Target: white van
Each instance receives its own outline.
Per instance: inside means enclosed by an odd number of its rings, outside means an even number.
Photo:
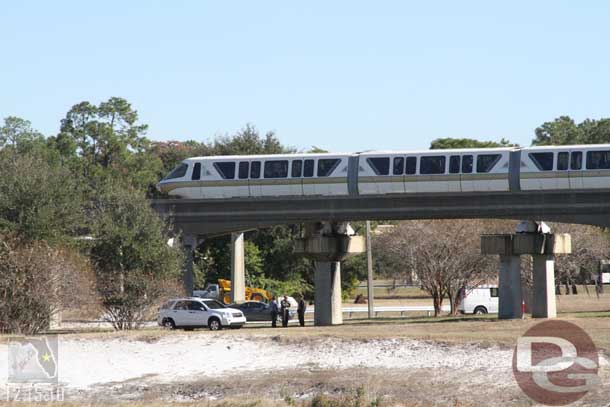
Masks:
[[[499,304],[498,299],[498,286],[484,285],[486,286],[471,287],[466,289],[465,295],[458,307],[458,311],[465,314],[477,314],[498,313]]]

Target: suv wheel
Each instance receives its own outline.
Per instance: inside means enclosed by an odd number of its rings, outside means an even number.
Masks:
[[[163,322],[163,327],[170,329],[175,329],[176,327],[175,322],[170,318],[166,318]]]
[[[208,322],[208,326],[211,331],[216,331],[221,329],[222,327],[222,326],[219,319],[217,318],[211,318]]]

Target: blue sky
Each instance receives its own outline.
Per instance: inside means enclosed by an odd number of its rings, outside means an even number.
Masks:
[[[505,138],[529,146],[535,126],[566,113],[577,120],[610,116],[610,3],[602,1],[501,1],[348,1],[245,1],[223,2],[201,1],[103,1],[6,1],[0,12],[0,116],[17,115],[28,119],[45,134],[56,134],[60,120],[71,106],[85,99],[95,103],[117,95],[130,101],[150,128],[147,136],[156,140],[208,140],[219,134],[232,133],[250,121],[262,131],[274,130],[284,143],[304,150],[314,145],[334,151],[425,148],[437,137]]]

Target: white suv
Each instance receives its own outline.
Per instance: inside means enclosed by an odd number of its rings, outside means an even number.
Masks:
[[[180,298],[167,301],[160,309],[157,321],[159,325],[173,329],[177,328],[192,329],[206,326],[211,330],[218,330],[224,327],[240,328],[246,323],[246,319],[244,315],[240,310],[226,307],[225,305],[214,299],[204,299],[193,297],[188,298]]]

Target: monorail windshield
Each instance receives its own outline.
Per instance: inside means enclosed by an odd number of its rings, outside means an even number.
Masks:
[[[163,179],[166,180],[178,178],[181,178],[185,176],[188,169],[188,165],[184,163],[181,163],[169,174]]]

